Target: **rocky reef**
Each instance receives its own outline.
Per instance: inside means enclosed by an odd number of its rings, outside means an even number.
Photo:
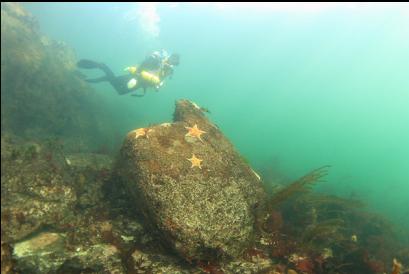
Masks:
[[[176,187],[173,178],[164,194],[170,195],[173,186],[173,212],[163,210],[167,219],[184,221],[188,227],[191,221],[196,227],[186,231],[167,220],[161,225],[146,221],[163,220],[147,212],[154,209],[138,207],[143,205],[136,202],[135,192],[128,193],[129,188],[138,186],[125,182],[126,177],[118,178],[118,172],[133,168],[123,163],[123,154],[114,162],[108,155],[85,153],[67,153],[58,142],[28,142],[3,136],[1,142],[1,183],[2,257],[3,273],[208,273],[225,269],[225,273],[256,273],[273,265],[269,258],[261,258],[250,262],[241,257],[252,244],[256,234],[254,230],[254,214],[258,201],[265,196],[258,178],[236,153],[230,143],[224,138],[224,152],[231,157],[224,165],[227,169],[231,163],[236,163],[236,168],[222,174],[232,174],[226,182],[208,172],[209,187],[217,180],[227,188],[219,192],[216,185],[210,193],[201,186],[194,189]],[[186,136],[184,122],[176,122],[174,133],[182,136],[188,146],[197,145],[196,137]],[[202,161],[201,169],[184,158],[188,167],[180,167],[187,172],[206,170],[211,165]],[[184,108],[196,111],[190,101],[182,100],[177,109]],[[201,124],[214,127],[214,133],[219,138],[225,137],[202,116]],[[218,192],[204,201],[212,201],[207,206],[202,199],[213,192]],[[172,246],[173,240],[179,237],[179,245]],[[179,203],[188,205],[180,210],[176,208]],[[152,139],[149,133],[139,138]],[[168,125],[157,125],[163,129],[170,129]],[[214,157],[217,153],[209,149],[208,153]],[[163,168],[164,175],[172,169]],[[197,180],[196,176],[189,175],[190,180]],[[129,140],[124,141],[124,153]],[[235,177],[238,185],[231,186]],[[210,137],[202,136],[203,143]],[[198,184],[205,183],[202,176]],[[154,192],[146,194],[155,197]],[[233,204],[236,208],[232,208],[227,202]],[[199,157],[201,151],[195,151]],[[152,175],[159,175],[152,170]],[[163,151],[156,152],[162,156]],[[183,253],[187,250],[192,253]]]
[[[180,255],[189,261],[196,260],[210,260],[225,256],[234,257],[240,254],[250,243],[254,235],[253,227],[256,209],[265,196],[259,176],[247,165],[218,128],[205,117],[199,106],[187,100],[181,100],[176,103],[175,118],[174,122],[135,130],[129,133],[122,148],[117,166],[117,172],[132,195],[135,202],[135,207],[141,211],[150,225],[159,230],[165,241]]]

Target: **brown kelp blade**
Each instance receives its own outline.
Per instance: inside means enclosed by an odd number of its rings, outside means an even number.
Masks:
[[[269,206],[273,207],[276,206],[293,195],[297,193],[306,191],[314,184],[322,181],[322,178],[328,174],[329,165],[324,166],[311,171],[307,174],[285,187],[276,193],[272,196],[269,202]]]

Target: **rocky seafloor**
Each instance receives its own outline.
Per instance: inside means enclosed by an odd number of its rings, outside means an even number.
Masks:
[[[408,273],[404,266],[409,264],[409,238],[406,231],[400,232],[385,219],[369,212],[357,201],[311,192],[308,187],[318,182],[328,171],[328,167],[320,168],[285,186],[277,184],[273,175],[257,174],[223,134],[222,130],[207,117],[203,108],[188,100],[177,100],[173,120],[133,130],[118,140],[123,142],[119,150],[93,149],[95,139],[104,135],[103,121],[91,113],[99,108],[92,90],[75,71],[75,54],[65,44],[51,40],[41,34],[36,20],[19,5],[14,3],[1,3],[2,49],[1,86],[1,273],[272,273],[312,273],[355,274],[380,273]]]
[[[388,222],[361,209],[359,202],[308,192],[306,186],[315,183],[328,171],[326,167],[315,170],[286,187],[282,187],[271,195],[267,195],[260,176],[250,167],[216,126],[207,119],[197,105],[187,100],[181,100],[176,103],[175,121],[152,126],[131,131],[125,139],[121,150],[116,157],[94,153],[68,153],[56,139],[44,143],[23,141],[12,135],[4,135],[1,139],[1,223],[2,273],[389,273],[393,263],[409,260],[408,249]],[[193,155],[201,161],[195,163]]]
[[[264,193],[259,180],[226,140],[219,154],[214,151],[213,157],[230,157],[230,161],[237,161],[237,167],[226,161],[222,167],[219,162],[206,158],[204,152],[196,151],[197,155],[203,155],[202,168],[192,166],[185,156],[194,145],[205,146],[197,137],[185,136],[183,122],[173,124],[158,125],[154,132],[135,138],[131,132],[123,147],[121,154],[115,162],[108,156],[88,153],[65,153],[58,144],[19,143],[10,136],[2,137],[2,249],[9,252],[4,261],[10,258],[15,270],[25,273],[78,273],[90,271],[94,273],[202,273],[204,268],[217,268],[208,262],[226,261],[225,270],[234,273],[255,273],[272,266],[272,261],[266,258],[255,261],[235,260],[254,240],[254,207],[258,197]],[[231,173],[228,177],[223,172],[219,177],[213,176],[210,170],[212,166],[224,172],[229,168]],[[201,114],[189,101],[180,101],[181,107]],[[165,162],[178,162],[180,170],[174,170],[160,163],[161,158]],[[144,158],[138,153],[134,154],[134,163],[121,155],[135,152],[150,154]],[[136,176],[147,176],[144,178],[129,178],[123,175],[124,170],[136,171]],[[131,182],[150,185],[144,192]],[[157,140],[161,138],[169,139],[166,148]],[[139,148],[133,145],[128,150],[128,143],[134,141],[141,143]],[[179,132],[180,137],[173,144],[170,137]],[[218,138],[223,138],[218,129],[213,128]],[[186,181],[174,177],[183,175],[187,177]],[[179,160],[166,157],[168,152]],[[205,143],[211,137],[203,137]],[[129,165],[140,166],[133,169]],[[147,198],[142,202],[141,195]],[[184,145],[187,152],[180,148]]]

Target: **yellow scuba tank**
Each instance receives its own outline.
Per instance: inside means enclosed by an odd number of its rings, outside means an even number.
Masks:
[[[159,77],[151,73],[146,71],[142,71],[140,74],[142,79],[154,85],[158,85],[161,82]]]

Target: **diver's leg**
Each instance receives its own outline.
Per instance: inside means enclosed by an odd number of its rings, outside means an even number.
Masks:
[[[100,64],[101,63],[92,60],[86,59],[82,59],[76,63],[79,68],[86,69],[90,69],[99,68]]]
[[[115,75],[112,71],[106,64],[102,63],[100,63],[98,67],[100,69],[105,73],[105,76],[94,80],[96,80],[96,82],[101,81],[108,81],[114,88],[118,93],[120,95],[126,94],[132,91],[131,89],[128,89],[127,85],[128,81],[133,77],[129,75],[115,76]]]
[[[99,69],[101,69],[106,75],[106,76],[108,79],[110,81],[116,78],[115,74],[112,71],[106,64],[102,63],[99,64]]]
[[[84,80],[90,83],[97,83],[101,82],[108,81],[120,95],[125,94],[129,92],[126,85],[129,77],[123,76],[116,77],[114,73],[112,71],[106,64],[86,59],[81,59],[77,64],[78,67],[85,69],[92,69],[97,68],[101,70],[105,73],[105,76],[93,79],[86,79]]]
[[[129,93],[138,88],[137,86],[131,87],[133,88],[128,88],[128,82],[134,77],[130,75],[123,75],[121,76],[115,77],[114,79],[110,80],[109,81],[114,88],[115,88],[119,95],[123,95]]]
[[[85,79],[86,82],[93,83],[97,83],[101,82],[108,81],[108,78],[106,76],[102,76],[102,77],[91,79]]]

